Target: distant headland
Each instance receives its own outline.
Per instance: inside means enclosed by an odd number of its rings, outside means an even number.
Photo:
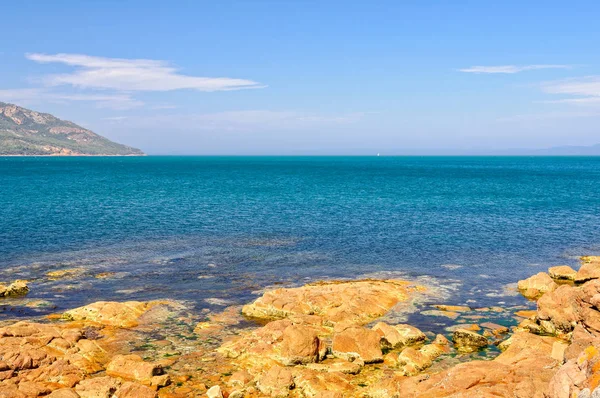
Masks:
[[[89,130],[68,121],[61,120],[50,114],[37,112],[11,104],[0,102],[0,156],[145,156],[141,150],[113,142]]]

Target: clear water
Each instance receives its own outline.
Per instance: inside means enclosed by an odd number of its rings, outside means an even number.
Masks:
[[[54,312],[95,301],[168,298],[185,300],[199,309],[251,301],[263,287],[275,285],[295,285],[322,278],[352,278],[374,274],[426,279],[450,289],[446,302],[476,306],[524,304],[522,298],[505,294],[504,286],[555,264],[576,264],[576,256],[600,252],[600,158],[454,157],[148,157],[140,158],[0,158],[0,282],[21,278],[32,280],[29,299],[45,299],[50,307],[35,309],[36,313]],[[51,281],[44,274],[62,268],[83,268],[77,278]],[[3,302],[0,317],[30,316],[31,308],[16,309]],[[96,273],[115,272],[111,278],[97,279]]]

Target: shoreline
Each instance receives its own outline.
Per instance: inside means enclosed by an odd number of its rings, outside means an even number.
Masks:
[[[438,303],[429,305],[429,312],[454,321],[453,327],[437,335],[410,325],[393,323],[392,313],[413,313],[417,310],[412,303],[428,294],[435,300],[435,291],[409,281],[371,279],[315,282],[301,287],[268,290],[254,301],[243,306],[226,307],[223,311],[195,314],[182,303],[167,300],[148,302],[97,302],[59,314],[49,315],[43,323],[22,320],[0,328],[0,388],[15,397],[28,396],[85,397],[93,391],[108,391],[122,397],[260,397],[264,396],[315,397],[443,397],[458,393],[465,397],[498,396],[543,397],[589,397],[598,384],[593,365],[600,362],[600,310],[600,257],[583,257],[580,271],[575,271],[567,266],[555,267],[519,282],[518,289],[526,298],[537,301],[537,310],[531,311],[497,307],[475,308]],[[18,281],[0,290],[0,295],[22,295],[27,293],[26,283]],[[41,358],[25,365],[14,359],[25,356],[35,358]]]

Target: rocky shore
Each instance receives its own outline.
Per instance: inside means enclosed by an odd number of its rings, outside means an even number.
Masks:
[[[600,398],[600,366],[600,257],[584,257],[579,270],[559,265],[518,283],[518,289],[528,299],[536,301],[537,310],[509,309],[496,307],[480,308],[435,304],[427,312],[456,322],[442,334],[433,334],[409,324],[390,321],[389,314],[415,311],[414,302],[430,294],[428,287],[401,280],[379,280],[331,281],[267,291],[255,301],[242,307],[232,306],[221,312],[209,312],[200,324],[184,304],[171,301],[137,302],[98,302],[40,319],[6,323],[0,330],[0,398],[50,397],[57,398],[209,397],[214,398],[271,397],[313,397],[326,398],[349,397],[441,397]],[[29,289],[25,280],[0,285],[0,297],[26,295]],[[496,322],[498,313],[513,321],[511,325]]]

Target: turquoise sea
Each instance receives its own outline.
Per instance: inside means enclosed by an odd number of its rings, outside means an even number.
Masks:
[[[249,302],[266,286],[297,285],[324,278],[352,278],[368,276],[401,276],[428,281],[444,289],[447,303],[476,305],[522,305],[526,301],[505,286],[556,264],[576,264],[578,255],[600,253],[600,158],[574,157],[150,157],[127,158],[0,158],[0,282],[21,278],[30,280],[32,289],[27,300],[42,300],[39,306],[0,305],[0,319],[55,312],[99,300],[141,300],[168,298],[183,300],[199,310]],[[45,276],[47,272],[75,267],[73,278],[53,280]],[[95,277],[104,272],[113,273],[107,278]]]

